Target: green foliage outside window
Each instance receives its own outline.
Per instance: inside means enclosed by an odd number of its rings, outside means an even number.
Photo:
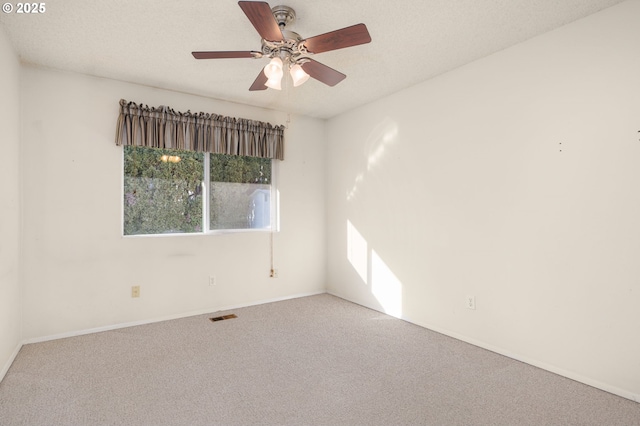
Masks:
[[[271,159],[216,154],[210,156],[210,229],[231,229],[264,228],[270,226],[270,211],[269,207],[271,178]]]
[[[215,154],[124,146],[124,235],[203,232],[203,202],[207,202],[210,218],[209,229],[269,228],[270,223],[271,159]],[[204,179],[204,155],[209,155],[209,198],[202,199],[202,183]]]
[[[124,235],[136,234],[187,233],[202,231],[202,185],[204,169],[203,153],[155,149],[125,146],[124,154]]]
[[[219,154],[211,155],[210,162],[210,181],[217,182],[250,183],[271,184],[271,160],[263,158]]]

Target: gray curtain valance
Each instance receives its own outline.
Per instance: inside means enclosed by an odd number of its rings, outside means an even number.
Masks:
[[[116,145],[123,145],[194,151],[278,159],[284,160],[284,126],[274,126],[268,123],[240,118],[235,118],[206,113],[176,112],[170,108],[162,106],[156,108],[120,100],[120,113],[118,119],[116,133]]]

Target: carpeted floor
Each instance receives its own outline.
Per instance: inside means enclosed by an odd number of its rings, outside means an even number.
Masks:
[[[640,425],[640,404],[636,403],[510,359],[328,295],[321,295],[239,309],[24,346],[0,386],[0,425],[435,425]],[[208,317],[234,313],[238,318],[213,322]]]

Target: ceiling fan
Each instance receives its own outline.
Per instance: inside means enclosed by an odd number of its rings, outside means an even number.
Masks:
[[[272,8],[264,1],[239,1],[238,4],[262,38],[262,51],[203,51],[191,52],[196,59],[261,58],[266,57],[272,60],[265,66],[249,89],[250,91],[265,90],[269,88],[280,90],[284,67],[288,67],[294,86],[299,86],[311,77],[330,86],[334,86],[346,78],[346,75],[310,58],[310,55],[368,43],[372,40],[366,27],[363,23],[304,39],[298,34],[284,28],[295,20],[295,11],[287,6],[276,6]]]

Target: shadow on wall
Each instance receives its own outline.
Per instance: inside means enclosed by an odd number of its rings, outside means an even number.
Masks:
[[[347,258],[359,276],[363,284],[369,287],[372,294],[386,313],[395,317],[402,317],[402,295],[403,287],[401,282],[377,252],[372,248],[359,230],[355,227],[351,221],[347,219]],[[347,202],[355,202],[361,185],[365,180],[367,174],[372,172],[382,161],[390,146],[397,143],[398,127],[394,120],[387,118],[372,130],[368,138],[368,152],[366,160],[366,169],[356,175],[352,188],[348,191],[346,196]]]

